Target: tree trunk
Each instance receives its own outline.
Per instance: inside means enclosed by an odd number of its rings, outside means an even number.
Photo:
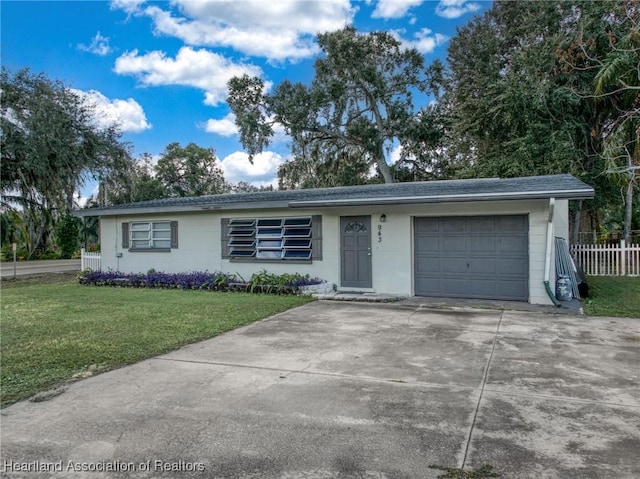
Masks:
[[[386,161],[386,159],[384,155],[383,146],[384,145],[380,144],[376,156],[376,161],[380,174],[383,176],[385,183],[394,183],[394,180],[391,174],[389,166]]]
[[[382,117],[375,100],[371,95],[367,93],[367,101],[375,117],[377,127],[380,137],[377,145],[376,158],[378,169],[387,184],[395,182],[392,176],[384,154],[384,144],[383,135],[384,127]]]
[[[579,200],[575,211],[574,216],[573,226],[571,234],[571,244],[580,244],[579,232],[581,220],[581,215],[583,203],[583,200]]]

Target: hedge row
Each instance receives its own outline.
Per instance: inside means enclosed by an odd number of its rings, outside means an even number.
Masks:
[[[300,294],[302,287],[324,283],[321,279],[299,274],[286,274],[280,275],[270,274],[265,271],[253,274],[250,280],[246,281],[238,275],[219,272],[210,273],[205,272],[170,273],[158,272],[151,270],[147,274],[139,273],[128,274],[115,271],[95,271],[87,270],[79,273],[78,280],[81,285],[128,287],[139,288],[156,288],[194,290],[225,291],[235,291],[257,293],[284,294]]]

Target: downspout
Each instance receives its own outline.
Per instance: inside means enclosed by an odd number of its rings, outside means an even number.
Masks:
[[[550,198],[549,203],[549,211],[547,227],[546,242],[545,267],[544,268],[544,283],[547,294],[555,306],[561,307],[561,305],[553,293],[550,286],[550,274],[551,252],[553,236],[553,221],[555,202],[555,198]]]

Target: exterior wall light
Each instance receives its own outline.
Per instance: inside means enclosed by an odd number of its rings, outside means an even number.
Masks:
[[[386,222],[386,214],[382,214],[379,219],[380,222],[382,223]]]

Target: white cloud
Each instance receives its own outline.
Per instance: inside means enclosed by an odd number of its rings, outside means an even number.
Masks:
[[[417,49],[420,53],[425,54],[431,53],[435,48],[448,40],[447,36],[438,33],[434,34],[430,29],[425,28],[413,34],[416,39],[402,42],[409,46]]]
[[[207,132],[217,134],[221,136],[228,137],[238,134],[239,132],[238,128],[235,122],[236,118],[233,113],[229,113],[223,119],[210,119],[203,125],[203,129]],[[274,134],[270,141],[271,144],[283,143],[290,140],[290,136],[286,134],[284,126],[279,123],[274,123],[273,128]],[[267,120],[269,121],[273,121],[272,117]]]
[[[396,164],[400,159],[402,153],[402,149],[403,149],[402,145],[398,144],[391,151],[389,155],[389,160],[388,162],[392,165]]]
[[[391,30],[389,33],[393,35],[397,39],[407,48],[416,48],[420,53],[425,54],[431,53],[438,46],[444,43],[449,39],[447,36],[437,33],[434,34],[429,28],[424,28],[419,31],[414,33],[414,39],[410,40],[402,38],[402,34],[406,32],[403,30]]]
[[[130,14],[136,13],[140,11],[140,6],[145,3],[146,0],[111,0],[111,9],[113,10],[117,9],[121,9]]]
[[[274,152],[268,151],[263,152],[254,156],[252,164],[249,160],[247,152],[237,151],[227,156],[221,160],[220,164],[226,180],[233,183],[244,181],[248,182],[256,186],[277,185],[277,172],[278,168],[285,160],[282,156]]]
[[[162,85],[184,85],[199,88],[205,91],[205,104],[214,106],[224,101],[227,95],[227,83],[232,77],[246,74],[250,76],[261,76],[262,71],[259,67],[240,63],[236,63],[220,55],[204,49],[195,50],[189,47],[182,47],[175,58],[168,58],[164,52],[154,51],[140,56],[137,50],[125,53],[116,60],[114,71],[119,74],[128,74],[136,76],[143,85],[157,86]]]
[[[117,124],[122,132],[138,133],[151,128],[152,126],[147,120],[143,108],[132,97],[126,100],[118,99],[110,100],[100,92],[93,90],[86,92],[78,90],[72,89],[72,91],[94,106],[96,115],[95,120],[97,125],[104,128]]]
[[[88,46],[83,44],[78,44],[78,50],[89,52],[101,56],[105,56],[113,51],[109,44],[109,38],[102,36],[99,30],[96,35],[93,37],[91,42]]]
[[[387,19],[394,18],[400,18],[406,15],[409,9],[422,4],[424,0],[379,0],[373,13],[372,14],[372,18],[383,18]]]
[[[164,4],[141,5],[135,1],[135,14],[148,16],[153,20],[156,33],[176,37],[193,46],[227,47],[251,56],[263,57],[273,61],[294,61],[313,56],[318,50],[313,38],[317,33],[339,29],[352,22],[356,9],[352,7],[349,0],[331,0],[315,1],[281,0],[277,2],[266,2],[262,0],[244,0],[240,2],[189,0],[175,0],[169,4],[176,8],[172,10],[162,8]],[[129,1],[119,0],[112,2],[112,8],[122,8],[131,13],[134,9]]]
[[[453,19],[458,18],[468,13],[475,12],[480,9],[480,4],[466,0],[440,0],[440,1],[435,10],[437,15],[449,19]]]
[[[207,132],[217,134],[225,137],[229,137],[238,134],[238,129],[235,123],[236,116],[232,113],[230,113],[223,118],[219,120],[215,119],[209,119],[204,126],[204,130]]]
[[[80,208],[85,208],[85,207],[89,201],[97,196],[99,192],[99,185],[100,184],[96,183],[90,186],[83,191],[75,191],[73,196],[75,204]]]

